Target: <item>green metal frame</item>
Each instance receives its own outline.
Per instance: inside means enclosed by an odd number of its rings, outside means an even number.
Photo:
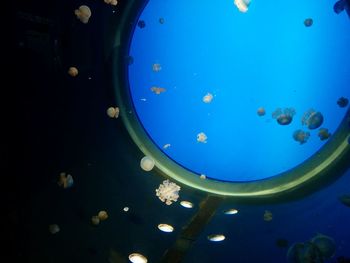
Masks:
[[[197,189],[222,196],[228,196],[235,197],[235,200],[254,201],[263,201],[267,199],[289,199],[292,197],[300,197],[332,182],[347,170],[350,164],[350,147],[348,140],[350,133],[349,123],[350,121],[350,110],[348,109],[344,118],[337,130],[324,146],[310,158],[296,167],[290,170],[267,179],[250,182],[225,182],[209,179],[203,180],[196,174],[189,171],[177,164],[165,155],[148,137],[134,112],[133,106],[129,91],[128,70],[126,59],[129,49],[131,38],[139,16],[148,1],[140,0],[127,1],[126,7],[122,14],[114,23],[118,25],[112,31],[112,51],[111,49],[113,83],[116,94],[116,99],[121,111],[121,117],[132,139],[144,154],[150,156],[155,160],[156,166],[155,171],[164,176],[169,177],[181,183]]]

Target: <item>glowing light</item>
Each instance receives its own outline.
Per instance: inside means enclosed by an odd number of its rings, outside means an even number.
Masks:
[[[129,260],[133,263],[147,263],[148,261],[146,257],[138,253],[133,253],[129,255]]]
[[[169,232],[167,233],[173,232],[174,229],[173,226],[166,224],[159,224],[158,227],[158,229],[164,232]]]
[[[238,210],[234,209],[230,209],[228,210],[227,210],[223,213],[226,215],[231,215],[239,213],[238,212]]]
[[[225,236],[221,234],[211,234],[213,235],[209,235],[208,238],[209,240],[215,242],[219,242],[225,240]]]
[[[193,203],[192,203],[188,201],[182,201],[180,202],[181,206],[182,206],[186,208],[193,208]]]

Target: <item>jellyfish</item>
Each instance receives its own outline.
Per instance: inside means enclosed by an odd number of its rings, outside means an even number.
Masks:
[[[91,221],[92,225],[96,226],[99,225],[100,221],[100,218],[99,217],[95,215],[96,216],[93,216],[91,217]]]
[[[119,3],[118,2],[117,0],[104,0],[105,3],[108,4],[115,6]]]
[[[312,26],[313,22],[313,20],[314,19],[308,18],[304,20],[304,24],[307,28],[308,27]]]
[[[59,226],[56,224],[50,224],[49,227],[49,231],[51,234],[55,234],[59,232],[60,230]]]
[[[316,245],[315,245],[311,242],[307,241],[309,242],[301,243],[295,243],[288,249],[287,256],[287,261],[290,263],[323,263],[324,261],[321,254]]]
[[[240,12],[245,13],[248,11],[248,8],[250,4],[251,0],[234,0],[234,3]]]
[[[324,119],[322,113],[319,112],[314,110],[315,109],[310,109],[304,113],[301,121],[302,123],[302,125],[306,125],[310,130],[319,128],[322,124]]]
[[[204,103],[210,103],[213,99],[213,95],[211,93],[207,93],[203,98],[204,99],[202,99]]]
[[[259,107],[257,110],[257,115],[260,116],[264,116],[266,113],[265,109],[263,107]]]
[[[142,20],[138,21],[138,24],[137,24],[139,28],[143,29],[146,25],[146,24],[144,20]]]
[[[263,217],[264,221],[268,221],[267,222],[272,220],[273,219],[273,215],[272,215],[271,211],[267,210],[265,210]]]
[[[70,67],[68,71],[68,74],[72,77],[74,77],[78,75],[78,69],[75,67]]]
[[[207,143],[207,137],[205,133],[202,132],[198,134],[197,137],[197,141],[203,143]]]
[[[167,145],[166,143],[163,147],[163,149],[167,149],[172,145],[168,143]]]
[[[97,215],[100,221],[103,221],[107,219],[108,217],[108,213],[106,211],[102,210],[100,211],[99,211],[98,215]]]
[[[272,117],[275,119],[277,119],[278,124],[283,125],[287,125],[291,123],[295,114],[295,110],[292,108],[286,108],[284,109],[278,108],[272,113]]]
[[[82,23],[87,24],[91,16],[91,11],[89,7],[85,5],[83,5],[78,8],[80,9],[76,9],[74,12],[76,16]]]
[[[312,238],[311,242],[317,247],[322,257],[323,258],[328,259],[332,257],[335,253],[336,247],[335,242],[331,237],[321,234],[317,234],[316,236]]]
[[[301,144],[302,144],[306,143],[310,136],[310,133],[308,132],[306,132],[302,130],[299,129],[297,130],[293,133],[293,139]]]
[[[350,0],[340,0],[338,1],[334,4],[333,9],[336,14],[339,14],[345,10],[343,9],[345,9],[348,16],[350,17]]]
[[[112,118],[118,118],[119,116],[120,111],[118,107],[109,107],[106,112],[109,117]]]
[[[158,63],[156,63],[152,65],[152,70],[155,72],[159,72],[162,68],[160,64]]]
[[[337,101],[338,106],[342,108],[346,107],[348,105],[349,101],[348,99],[344,97],[340,97]]]
[[[319,137],[321,141],[326,140],[331,136],[331,133],[329,133],[328,129],[324,128],[320,128],[322,129],[319,129],[318,136]]]
[[[165,21],[164,18],[159,18],[159,22],[160,24],[164,24]]]
[[[66,175],[67,174],[63,172],[61,173],[60,173],[59,177],[58,182],[57,182],[59,186],[63,187],[64,189],[72,187],[74,182],[72,176],[70,174]]]
[[[152,158],[148,156],[144,156],[141,160],[140,163],[140,167],[145,171],[150,171],[154,168],[155,162]]]
[[[161,87],[157,87],[153,86],[152,88],[151,86],[151,91],[158,95],[166,91],[166,89]]]

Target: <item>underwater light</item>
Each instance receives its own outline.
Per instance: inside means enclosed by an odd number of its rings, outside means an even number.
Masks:
[[[186,208],[193,208],[193,203],[192,203],[188,201],[182,201],[181,200],[180,205]]]
[[[213,242],[219,242],[225,240],[225,236],[221,234],[213,234],[208,236],[208,240],[212,241]]]
[[[164,232],[169,232],[167,233],[173,232],[174,229],[173,226],[172,226],[168,224],[159,224],[158,227],[158,229]]]
[[[226,215],[231,215],[239,213],[238,212],[238,210],[234,209],[231,209],[224,211],[225,216]]]
[[[129,260],[133,263],[147,263],[148,261],[146,257],[138,253],[133,253],[129,255]]]

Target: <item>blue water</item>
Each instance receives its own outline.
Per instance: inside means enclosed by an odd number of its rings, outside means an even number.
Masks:
[[[344,12],[338,15],[333,12],[333,2],[312,0],[306,1],[252,1],[248,13],[240,13],[231,0],[214,2],[194,0],[188,1],[150,0],[140,17],[147,25],[143,28],[136,27],[129,52],[135,62],[129,66],[130,91],[137,116],[153,142],[168,156],[176,162],[191,171],[215,179],[229,181],[247,181],[267,178],[288,170],[309,158],[326,143],[317,136],[318,130],[309,130],[301,124],[301,117],[310,107],[322,112],[324,119],[323,128],[328,128],[331,133],[336,130],[347,108],[340,108],[336,103],[339,97],[350,97],[350,51],[350,21]],[[270,114],[278,107],[282,108],[293,107],[296,112],[291,125],[280,126]],[[310,139],[302,145],[292,139],[293,132],[299,128],[310,132]],[[214,95],[212,102],[207,104],[201,100],[208,92]],[[207,137],[207,143],[197,142],[197,135],[203,131]],[[165,92],[156,94],[150,90],[153,86],[165,88]],[[256,112],[259,107],[265,107],[266,115],[259,118]],[[307,28],[303,21],[308,18],[313,18],[313,25]],[[158,62],[161,66],[160,72],[154,72],[151,66]],[[164,144],[172,144],[169,148],[163,149]],[[159,23],[159,18],[164,18],[164,24]]]

